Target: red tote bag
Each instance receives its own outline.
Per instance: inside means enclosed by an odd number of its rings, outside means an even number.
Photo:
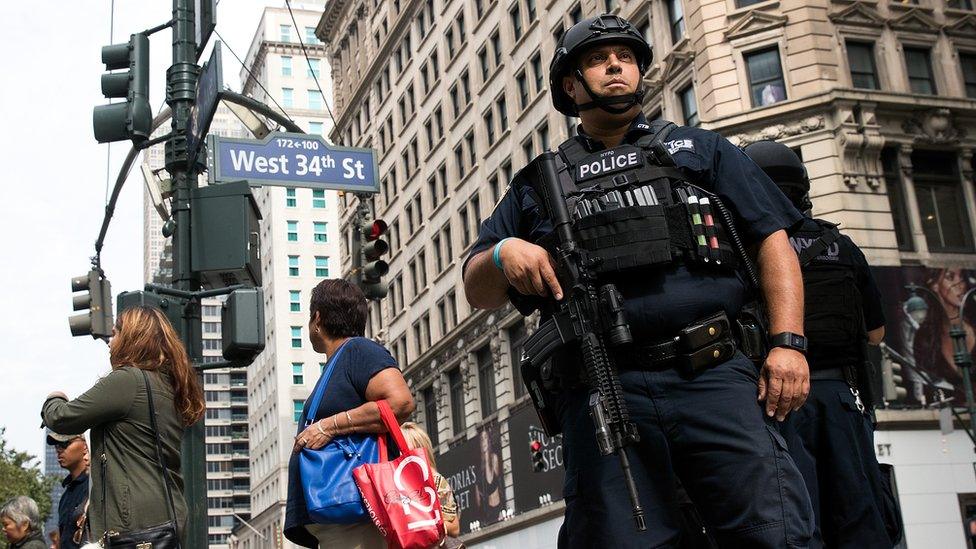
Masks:
[[[436,545],[446,534],[439,500],[434,482],[434,474],[423,448],[410,450],[404,439],[399,424],[385,399],[377,402],[381,418],[401,455],[392,461],[388,460],[385,437],[378,437],[380,444],[380,462],[373,464],[365,464],[353,470],[354,478],[361,493],[367,512],[387,542],[390,549],[427,549]]]

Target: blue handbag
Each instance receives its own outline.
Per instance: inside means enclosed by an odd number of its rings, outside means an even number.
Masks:
[[[379,459],[377,436],[373,434],[354,434],[337,436],[319,450],[303,449],[299,456],[299,467],[302,487],[309,516],[314,523],[325,524],[349,524],[368,521],[369,517],[353,477],[353,470],[365,463],[377,463]],[[324,372],[316,385],[310,404],[303,412],[299,433],[311,425],[336,364],[346,345],[344,344],[330,359]]]

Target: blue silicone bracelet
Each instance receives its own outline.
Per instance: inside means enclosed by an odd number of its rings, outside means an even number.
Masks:
[[[492,258],[495,266],[500,270],[504,270],[501,260],[500,256],[501,246],[512,237],[508,237],[499,241],[493,248]]]

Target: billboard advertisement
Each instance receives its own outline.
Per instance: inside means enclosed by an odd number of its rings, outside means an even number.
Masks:
[[[499,521],[505,506],[505,492],[501,453],[501,442],[498,421],[491,421],[480,428],[476,437],[465,441],[436,457],[439,472],[447,479],[454,493],[460,513],[461,534],[471,531],[471,523],[476,522],[482,527]]]
[[[563,498],[563,490],[564,468],[562,450],[562,436],[549,437],[544,433],[535,411],[531,404],[513,411],[509,419],[509,437],[516,513],[522,513]],[[539,442],[539,456],[534,460],[532,446],[534,442]]]
[[[904,404],[916,406],[924,405],[938,399],[940,390],[943,397],[953,397],[957,407],[965,402],[961,373],[954,364],[952,341],[950,337],[950,326],[961,321],[966,333],[967,346],[971,354],[975,343],[976,307],[972,298],[966,307],[962,307],[962,301],[967,292],[976,286],[976,270],[960,268],[934,268],[922,266],[877,267],[872,270],[882,296],[886,325],[885,344],[908,362],[902,373],[904,388],[908,391]]]

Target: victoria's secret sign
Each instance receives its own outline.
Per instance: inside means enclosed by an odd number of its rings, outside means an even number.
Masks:
[[[478,522],[482,527],[500,520],[502,511],[506,508],[504,478],[501,456],[501,444],[498,423],[493,421],[484,425],[478,432],[477,436],[454,447],[436,458],[440,473],[448,480],[453,491],[460,513],[461,533],[470,532],[472,522]]]
[[[549,437],[544,433],[534,409],[529,405],[514,411],[509,419],[509,437],[511,453],[513,483],[515,490],[515,513],[521,513],[538,507],[544,504],[562,499],[564,469],[562,449],[562,436]],[[531,446],[533,441],[541,442],[541,471],[537,471],[533,462]]]

